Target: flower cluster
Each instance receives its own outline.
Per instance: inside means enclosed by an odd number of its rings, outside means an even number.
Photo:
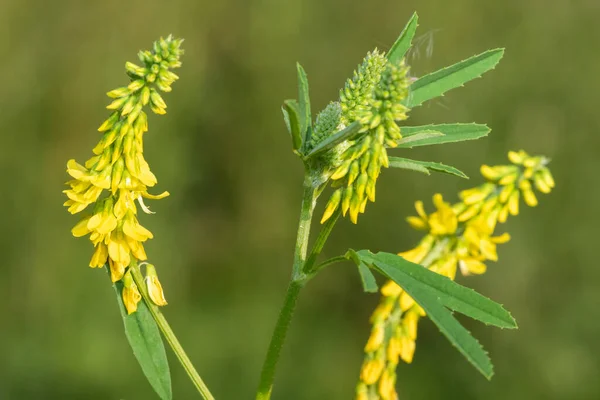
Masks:
[[[330,127],[343,128],[355,122],[360,123],[361,128],[359,137],[342,143],[332,150],[333,154],[329,176],[335,190],[328,201],[321,223],[327,221],[340,206],[344,217],[348,212],[352,222],[357,223],[358,214],[364,212],[368,201],[375,201],[375,186],[382,167],[389,167],[386,147],[396,147],[398,140],[402,137],[397,122],[406,119],[408,109],[402,103],[408,95],[409,80],[407,76],[408,70],[403,61],[397,64],[391,62],[381,53],[376,50],[367,55],[363,62],[354,73],[353,78],[348,80],[340,93],[340,101],[329,106],[321,114],[320,119],[328,122],[320,124],[317,120],[315,132],[317,137],[323,137],[327,130],[334,131]],[[337,122],[331,117],[338,115]]]
[[[445,202],[440,194],[434,195],[433,202],[437,210],[427,215],[420,200],[415,205],[418,216],[407,217],[409,224],[417,229],[427,231],[426,235],[415,248],[399,254],[408,260],[454,280],[458,269],[464,275],[481,274],[486,271],[486,261],[498,261],[497,245],[509,241],[509,233],[493,236],[497,223],[504,223],[509,215],[517,215],[519,211],[519,200],[522,196],[527,206],[537,206],[537,198],[531,186],[543,193],[549,193],[554,186],[554,180],[546,165],[549,161],[544,157],[533,157],[524,152],[508,152],[512,165],[490,167],[486,165],[481,166],[481,172],[487,182],[480,186],[462,191],[460,195],[461,201],[453,205]],[[400,360],[410,364],[414,355],[418,321],[426,314],[418,304],[394,282],[389,281],[381,288],[382,298],[371,318],[372,331],[364,350],[366,354],[356,393],[356,400],[394,400],[398,398],[395,387],[396,379],[396,368]]]
[[[152,233],[138,223],[136,200],[144,212],[151,213],[142,198],[159,199],[169,196],[167,191],[159,195],[148,194],[148,188],[155,186],[157,181],[143,155],[143,135],[148,130],[147,115],[142,109],[148,105],[155,114],[165,114],[166,104],[158,91],[171,92],[171,84],[179,78],[170,70],[181,66],[179,59],[183,52],[180,48],[182,40],[169,37],[154,42],[153,51],[139,51],[139,58],[143,66],[126,63],[126,71],[131,80],[130,85],[110,91],[107,95],[114,100],[106,107],[113,112],[97,130],[104,134],[93,150],[94,155],[82,165],[72,159],[67,162],[67,172],[73,179],[66,183],[71,187],[63,192],[69,197],[64,204],[72,214],[79,213],[93,203],[93,209],[71,231],[77,237],[88,235],[95,248],[89,265],[93,268],[103,267],[108,261],[112,282],[123,280],[124,288],[122,295],[128,313],[134,312],[141,297],[128,269],[133,262],[147,260],[143,243],[153,237]],[[166,305],[154,268],[148,265],[146,281],[151,298],[158,305]],[[100,198],[105,189],[107,193],[105,197]]]

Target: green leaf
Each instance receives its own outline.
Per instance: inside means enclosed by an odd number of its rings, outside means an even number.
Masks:
[[[420,146],[457,142],[478,139],[482,137],[487,136],[490,131],[489,126],[482,124],[468,123],[466,124],[460,123],[450,124],[428,125],[411,127],[405,126],[401,128],[403,138],[398,141],[398,148],[410,148]],[[436,136],[434,132],[440,133]]]
[[[310,139],[311,127],[312,122],[311,119],[311,107],[310,103],[308,79],[305,71],[301,65],[297,62],[298,88],[298,93],[300,116],[300,130],[303,139],[303,143],[307,143]]]
[[[359,256],[354,250],[350,249],[346,254],[346,258],[349,258],[353,260],[357,266],[363,287],[364,292],[375,293],[378,291],[378,286],[375,278],[367,265],[361,260]]]
[[[374,268],[388,278],[400,285],[425,311],[440,330],[450,341],[481,373],[489,379],[493,374],[493,367],[486,353],[477,341],[452,315],[445,307],[486,323],[503,328],[516,328],[516,323],[510,314],[500,305],[472,290],[458,284],[448,278],[431,271],[417,264],[412,263],[395,254],[381,252],[374,254],[367,250],[362,250],[355,253],[359,260]],[[349,253],[348,258],[355,259]]]
[[[494,68],[503,56],[504,49],[493,49],[467,59],[453,65],[424,76],[415,81],[410,87],[410,94],[406,104],[410,109],[420,105],[424,102],[431,99],[442,95],[449,90],[462,86],[467,82],[471,80],[479,77],[484,73]]]
[[[296,100],[285,100],[282,109],[284,113],[284,119],[291,135],[293,147],[294,150],[298,150],[302,144],[302,137],[300,121],[300,108]]]
[[[404,158],[396,157],[389,157],[389,163],[390,167],[414,170],[420,172],[426,173],[428,176],[430,171],[433,171],[445,173],[463,178],[468,179],[468,176],[461,171],[454,167],[450,166],[440,163],[424,161],[413,160]]]
[[[396,41],[392,46],[387,55],[388,60],[393,63],[399,63],[405,55],[411,45],[412,40],[415,34],[418,24],[418,17],[416,12],[413,14]]]
[[[350,139],[359,134],[362,126],[359,122],[354,122],[342,130],[337,132],[321,142],[316,146],[307,154],[305,158],[307,159],[332,148],[345,140]]]
[[[358,269],[363,287],[364,292],[375,293],[379,290],[378,286],[374,276],[366,264],[362,262],[358,264]]]
[[[122,318],[124,323],[125,333],[133,352],[150,384],[162,400],[172,400],[172,395],[171,380],[169,367],[165,349],[160,332],[147,306],[143,300],[138,303],[138,307],[135,313],[128,315],[121,296],[123,285],[121,281],[113,283]]]

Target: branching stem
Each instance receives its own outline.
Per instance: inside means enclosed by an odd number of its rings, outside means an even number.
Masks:
[[[304,189],[293,264],[292,275],[278,319],[275,326],[266,356],[264,361],[256,397],[256,400],[270,400],[275,375],[276,367],[280,356],[281,350],[287,334],[300,291],[309,278],[305,271],[306,258],[311,224],[316,198],[316,189],[314,186],[309,174],[306,173],[304,183]]]

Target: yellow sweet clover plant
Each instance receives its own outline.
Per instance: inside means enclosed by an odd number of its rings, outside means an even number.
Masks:
[[[411,216],[406,219],[412,227],[427,233],[415,248],[398,254],[405,259],[423,266],[454,281],[458,269],[463,276],[483,274],[486,270],[486,261],[498,261],[497,246],[511,239],[507,232],[493,237],[498,223],[506,222],[508,215],[518,215],[520,198],[529,206],[534,207],[539,203],[532,187],[543,193],[549,193],[556,183],[546,165],[549,160],[544,157],[533,157],[522,151],[516,152],[510,151],[508,157],[513,164],[490,167],[484,164],[480,170],[487,183],[459,192],[460,201],[452,205],[444,200],[440,194],[434,195],[433,200],[436,210],[427,214],[422,201],[414,203],[418,216]],[[400,360],[411,364],[415,352],[418,322],[426,313],[407,292],[390,279],[381,289],[381,301],[371,317],[372,330],[364,349],[365,357],[356,391],[356,400],[398,400],[396,389],[396,369]]]
[[[484,261],[497,259],[496,245],[508,239],[508,235],[492,236],[496,223],[505,221],[508,215],[517,213],[520,196],[531,206],[538,201],[531,187],[547,193],[554,184],[543,157],[531,157],[523,152],[509,154],[514,166],[482,167],[487,184],[461,193],[462,202],[452,206],[439,195],[433,197],[437,211],[427,215],[421,202],[417,204],[418,217],[410,217],[410,224],[429,233],[415,249],[402,254],[350,250],[345,254],[316,262],[340,216],[346,216],[356,225],[360,213],[364,213],[368,202],[374,202],[378,177],[384,168],[406,169],[427,174],[437,171],[465,178],[460,170],[437,162],[413,160],[392,155],[391,151],[481,138],[489,133],[487,125],[454,123],[417,126],[405,124],[410,110],[495,68],[503,55],[503,49],[489,50],[422,77],[413,77],[405,59],[418,25],[415,13],[388,52],[372,50],[340,91],[339,97],[312,118],[307,75],[298,63],[298,100],[285,100],[281,111],[292,140],[292,149],[304,165],[303,194],[290,282],[265,358],[255,399],[270,400],[277,365],[299,294],[303,287],[329,264],[350,260],[356,264],[365,292],[376,292],[378,288],[373,271],[391,280],[382,288],[383,300],[373,317],[373,332],[365,349],[367,355],[357,392],[357,399],[395,399],[395,367],[400,359],[410,362],[414,351],[418,319],[426,314],[451,342],[486,378],[492,375],[492,363],[480,345],[452,315],[454,310],[490,325],[515,329],[515,320],[500,305],[452,281],[458,267],[465,275],[485,272]],[[126,63],[129,84],[109,92],[111,114],[98,130],[103,134],[90,159],[82,165],[71,159],[67,164],[67,172],[71,177],[65,205],[72,214],[85,213],[71,232],[78,237],[88,235],[95,248],[89,264],[92,268],[106,267],[115,290],[127,337],[141,368],[161,400],[172,398],[170,371],[161,335],[165,338],[203,399],[214,399],[179,343],[159,307],[168,304],[154,266],[148,263],[144,243],[154,235],[140,224],[138,210],[151,214],[143,199],[161,199],[169,193],[152,194],[148,191],[158,183],[143,154],[143,137],[148,128],[147,106],[156,114],[165,114],[166,105],[160,92],[169,92],[178,77],[171,70],[180,67],[181,41],[170,36],[155,42],[152,50],[139,52],[140,65]],[[322,227],[309,252],[309,236],[318,198],[327,190],[331,190],[320,220]]]
[[[317,259],[337,221],[346,214],[355,225],[360,213],[365,212],[367,203],[375,201],[376,183],[383,168],[401,168],[429,174],[433,171],[467,177],[456,168],[436,162],[413,160],[392,155],[391,150],[476,139],[489,134],[489,127],[479,124],[447,124],[412,126],[405,124],[410,110],[493,69],[502,57],[503,49],[489,50],[443,69],[418,78],[411,75],[405,59],[417,27],[417,17],[415,13],[387,54],[376,49],[369,53],[340,91],[339,99],[332,102],[312,120],[307,74],[298,63],[298,100],[285,100],[282,108],[286,125],[291,136],[293,152],[302,160],[305,170],[303,195],[291,279],[263,366],[256,399],[267,400],[271,398],[276,367],[298,296],[302,288],[324,268],[334,263],[349,260],[356,264],[366,292],[378,291],[373,271],[380,273],[397,284],[410,295],[415,307],[422,307],[445,335],[481,373],[488,377],[492,376],[492,365],[484,350],[451,314],[451,309],[489,324],[505,328],[516,328],[515,320],[500,305],[396,254],[349,250],[346,254],[317,263]],[[427,226],[434,226],[437,234],[454,234],[460,225],[450,206],[435,197],[441,210],[427,221]],[[309,252],[309,237],[313,216],[319,197],[328,187],[332,188],[321,218],[322,227]],[[364,375],[381,377],[381,366],[368,362],[363,369]],[[383,330],[377,328],[372,343],[379,343]],[[476,269],[475,260],[464,258],[460,261]],[[477,213],[474,203],[464,213]],[[495,243],[491,240],[486,250],[491,251]],[[390,377],[384,384],[394,384]]]
[[[131,83],[106,93],[113,101],[106,108],[112,112],[97,130],[103,135],[93,150],[94,155],[82,165],[72,159],[67,162],[67,172],[73,179],[66,183],[70,188],[64,191],[68,198],[64,204],[72,214],[88,212],[72,229],[73,236],[80,237],[88,235],[95,249],[88,265],[93,268],[107,267],[122,306],[126,335],[143,370],[158,395],[163,399],[173,398],[167,359],[157,326],[161,330],[201,395],[206,399],[214,398],[194,368],[164,317],[157,307],[167,304],[155,267],[148,263],[144,243],[154,235],[138,222],[138,206],[145,214],[152,214],[144,199],[159,200],[169,195],[166,191],[156,196],[148,191],[158,183],[144,156],[144,135],[148,130],[148,116],[144,110],[148,107],[154,114],[165,115],[167,106],[160,92],[170,92],[172,84],[179,78],[172,70],[181,67],[182,40],[169,36],[154,42],[152,50],[140,51],[138,56],[142,66],[127,61],[125,67]],[[145,278],[141,273],[141,266],[145,266]]]

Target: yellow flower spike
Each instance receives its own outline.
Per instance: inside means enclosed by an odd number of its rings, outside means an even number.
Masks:
[[[517,215],[519,211],[519,201],[521,196],[533,195],[532,183],[542,192],[551,186],[552,178],[545,165],[546,159],[539,157],[530,157],[524,152],[511,152],[510,159],[515,165],[483,167],[482,172],[490,182],[480,186],[460,192],[461,201],[452,205],[446,203],[440,195],[435,195],[433,201],[437,210],[428,215],[425,210],[422,202],[417,202],[415,206],[418,215],[407,218],[410,225],[419,229],[430,229],[416,248],[398,254],[408,260],[420,264],[433,271],[454,280],[458,269],[465,275],[476,275],[485,273],[487,260],[497,261],[498,257],[498,245],[507,242],[510,238],[509,233],[493,236],[497,223],[506,221],[509,214]],[[374,327],[371,334],[375,335],[376,326],[385,326],[385,332],[393,337],[385,339],[381,346],[386,352],[386,365],[384,369],[392,374],[399,360],[409,363],[413,360],[418,330],[418,320],[426,314],[400,286],[389,280],[381,289],[382,298],[370,321]],[[383,400],[383,394],[379,392],[379,388],[388,377],[382,373],[374,383],[368,383],[361,379],[367,394],[379,393],[375,399]],[[365,363],[377,357],[373,352],[366,351]],[[532,182],[526,179],[527,168],[533,169]],[[543,181],[540,189],[538,181]],[[397,395],[392,390],[389,395]],[[374,350],[380,352],[381,348]]]
[[[128,271],[123,278],[123,282],[124,286],[122,292],[122,298],[128,314],[132,314],[133,312],[137,311],[137,305],[140,301],[142,297],[135,283],[134,282],[130,272]]]
[[[146,272],[145,281],[150,299],[152,300],[152,302],[158,306],[163,306],[167,305],[163,290],[157,275],[155,268],[152,264],[146,264]]]
[[[365,352],[373,352],[380,348],[384,340],[385,334],[384,324],[375,325],[364,349]]]

